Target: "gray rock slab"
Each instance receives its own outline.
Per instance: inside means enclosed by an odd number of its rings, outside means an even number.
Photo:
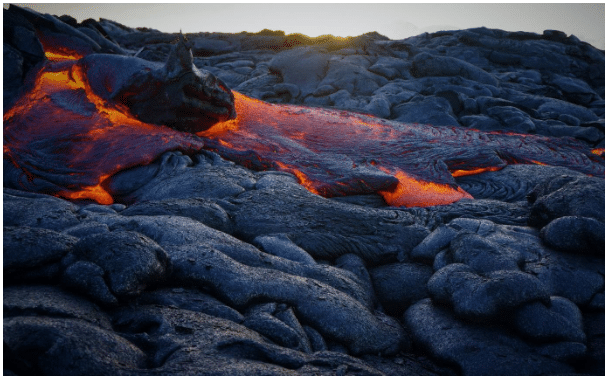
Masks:
[[[457,320],[449,311],[444,308],[434,305],[430,299],[425,299],[409,308],[404,317],[405,323],[411,331],[414,343],[428,350],[432,356],[441,361],[456,367],[459,373],[466,375],[527,375],[550,374],[571,374],[575,371],[566,364],[540,355],[522,340],[512,335],[505,329],[474,324]]]
[[[285,303],[292,306],[301,321],[311,325],[326,337],[344,344],[355,354],[380,352],[387,353],[397,352],[404,340],[404,334],[397,324],[386,317],[376,316],[357,301],[345,294],[323,283],[309,279],[303,279],[275,270],[258,267],[250,267],[239,263],[216,250],[209,248],[187,246],[168,248],[174,267],[174,278],[183,283],[209,287],[230,304],[238,308],[262,298]]]
[[[78,206],[74,204],[56,197],[45,195],[29,194],[21,191],[6,189],[5,187],[3,198],[3,226],[25,226],[55,230],[59,231],[78,224],[79,222],[77,212]]]
[[[480,275],[467,265],[458,263],[453,263],[442,268],[433,275],[427,284],[430,297],[437,303],[446,304],[452,307],[456,316],[460,318],[469,319],[473,321],[501,321],[506,319],[505,312],[526,303],[537,301],[549,301],[549,291],[543,283],[533,275],[519,271],[503,270],[487,273]]]
[[[81,375],[90,375],[101,374],[110,375],[131,374],[135,370],[145,368],[146,357],[142,350],[114,332],[102,328],[80,319],[25,316],[5,318],[3,322],[3,338],[5,350],[11,355],[5,363],[4,367],[27,374],[35,374],[58,375],[64,374]]]
[[[47,229],[24,227],[12,227],[4,226],[3,231],[3,269],[5,282],[27,279],[27,273],[45,268],[52,265],[57,265],[63,256],[70,252],[79,239]],[[53,270],[48,271],[50,275],[45,277],[51,279],[57,276],[58,270]]]
[[[387,313],[397,317],[401,316],[409,306],[425,298],[429,297],[429,293],[427,289],[427,283],[433,274],[433,269],[429,266],[421,264],[405,263],[396,263],[383,265],[369,270],[377,298]]]

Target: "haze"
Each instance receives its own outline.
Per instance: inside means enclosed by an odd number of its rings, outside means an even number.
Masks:
[[[68,14],[79,20],[105,18],[116,21],[130,27],[147,27],[166,32],[177,32],[181,30],[185,33],[206,32],[222,32],[235,33],[243,31],[256,32],[264,29],[281,30],[287,33],[301,33],[313,37],[326,34],[338,36],[356,36],[367,32],[376,31],[392,39],[402,39],[425,32],[460,29],[482,26],[510,31],[526,31],[540,33],[547,29],[555,29],[570,34],[603,50],[605,29],[604,3],[578,4],[526,4],[522,3],[506,4],[481,3],[477,4],[420,4],[402,3],[373,4],[355,3],[326,4],[318,3],[294,4],[275,3],[255,4],[251,3],[237,4],[232,3],[162,4],[116,4],[70,3],[66,4],[21,4],[42,13],[58,15]]]

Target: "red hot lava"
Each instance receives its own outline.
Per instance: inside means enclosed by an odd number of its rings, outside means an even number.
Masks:
[[[143,123],[131,115],[125,106],[105,101],[93,92],[77,60],[49,63],[37,74],[33,88],[16,103],[4,116],[4,155],[15,165],[23,170],[26,175],[20,184],[25,190],[40,191],[71,199],[91,199],[103,204],[113,204],[113,197],[104,187],[103,182],[112,175],[126,168],[150,163],[163,152],[173,150],[192,152],[201,150],[204,142],[194,135],[177,131],[167,127]],[[50,184],[39,183],[41,178]]]
[[[19,184],[26,190],[44,192],[71,199],[91,199],[103,204],[113,203],[114,199],[103,182],[121,169],[148,164],[165,151],[172,150],[194,153],[204,148],[214,150],[225,158],[254,169],[274,169],[293,173],[305,188],[325,197],[379,192],[391,206],[427,206],[452,203],[471,196],[458,187],[453,177],[497,170],[511,163],[535,163],[563,166],[592,175],[604,175],[603,158],[575,140],[493,132],[488,133],[451,127],[403,124],[354,113],[297,106],[269,104],[234,92],[237,118],[219,123],[199,134],[204,140],[194,135],[139,121],[125,106],[105,100],[94,93],[78,60],[49,63],[38,73],[31,89],[4,116],[4,156],[26,173]],[[58,51],[48,56],[53,60],[78,59],[67,51]]]
[[[458,186],[453,177],[498,170],[511,163],[540,164],[563,166],[589,174],[604,175],[603,159],[599,158],[581,143],[571,139],[559,139],[527,135],[469,130],[453,127],[439,127],[398,123],[351,112],[266,103],[235,92],[237,119],[217,124],[208,130],[197,134],[206,138],[205,147],[216,150],[222,156],[243,165],[259,169],[276,169],[293,173],[306,188],[325,197],[379,192],[390,206],[428,206],[451,203],[471,196]]]

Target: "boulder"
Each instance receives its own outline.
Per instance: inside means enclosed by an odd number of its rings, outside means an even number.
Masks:
[[[541,236],[547,245],[557,250],[575,253],[588,254],[604,257],[605,245],[605,228],[604,223],[593,218],[577,216],[563,216],[552,221],[541,230]]]
[[[429,296],[427,289],[427,283],[433,274],[433,269],[426,265],[407,263],[396,263],[394,264],[388,264],[373,268],[369,271],[377,299],[381,303],[387,314],[398,317],[402,315],[409,306]]]
[[[457,368],[458,373],[465,375],[509,375],[566,374],[573,373],[574,369],[567,364],[542,355],[522,340],[511,334],[508,329],[495,326],[485,326],[459,320],[448,310],[435,304],[429,299],[425,299],[411,306],[404,315],[405,324],[410,330],[415,344],[428,350],[432,357]]]
[[[465,61],[450,57],[432,55],[428,53],[422,53],[414,56],[411,72],[415,77],[438,76],[460,76],[467,79],[494,86],[498,86],[498,82],[496,78],[489,73],[478,67]]]
[[[530,274],[513,270],[502,270],[485,273],[481,275],[468,266],[460,263],[454,263],[446,266],[437,271],[427,283],[427,288],[432,299],[437,303],[446,304],[452,307],[457,317],[477,321],[502,321],[506,319],[505,314],[507,310],[511,310],[523,304],[535,301],[547,301],[549,297],[549,290],[540,280]]]
[[[52,230],[26,227],[17,227],[3,226],[3,269],[5,282],[36,280],[47,281],[57,278],[59,273],[59,263],[63,257],[72,250],[78,239]]]
[[[71,253],[65,257],[62,263],[67,267],[80,262],[89,262],[85,264],[80,264],[75,266],[89,270],[91,265],[96,265],[102,269],[104,278],[111,293],[118,298],[124,298],[136,296],[149,286],[162,282],[170,272],[170,262],[164,250],[152,240],[138,233],[127,231],[112,231],[114,232],[96,234],[83,238],[75,245]],[[69,275],[76,274],[70,270]]]

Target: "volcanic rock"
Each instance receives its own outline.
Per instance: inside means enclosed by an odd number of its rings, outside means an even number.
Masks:
[[[150,64],[142,64],[146,61],[135,62],[106,55],[102,56],[94,55],[82,61],[93,90],[103,98],[118,101],[126,105],[136,117],[144,122],[168,126],[186,132],[199,132],[218,122],[235,118],[235,110],[233,106],[233,96],[224,83],[209,72],[199,70],[193,63],[193,58],[190,50],[182,39],[171,52],[165,65],[160,67]],[[108,65],[113,66],[115,71],[109,72],[105,69]]]
[[[604,236],[604,223],[593,218],[574,216],[563,216],[551,222],[541,230],[541,236],[547,245],[557,250],[592,254],[600,256],[604,256],[605,237]]]
[[[24,374],[44,374],[48,375],[67,374],[81,375],[102,374],[122,374],[145,366],[145,353],[125,339],[112,331],[101,328],[81,319],[25,316],[7,318],[3,321],[4,329],[3,338],[5,349],[10,356],[4,367],[13,371]]]
[[[197,247],[186,246],[168,248],[175,270],[174,274],[179,282],[201,286],[209,285],[218,295],[237,307],[241,307],[252,301],[262,298],[288,303],[296,308],[297,313],[321,333],[340,342],[346,343],[353,354],[381,352],[389,354],[397,352],[404,339],[404,334],[397,323],[385,317],[375,317],[357,301],[330,286],[317,282],[296,280],[294,276],[282,273],[278,271],[264,268],[254,268],[242,265],[216,250]],[[358,319],[354,323],[352,315]]]
[[[548,291],[541,281],[532,275],[522,272],[513,270],[502,270],[485,273],[481,275],[465,264],[452,263],[436,272],[426,284],[431,298],[438,303],[451,305],[457,317],[478,321],[503,320],[504,312],[528,302],[548,300]]]
[[[551,297],[548,305],[538,302],[530,303],[525,305],[517,310],[514,317],[514,322],[517,330],[526,336],[534,340],[542,342],[567,341],[585,343],[586,337],[583,331],[583,321],[581,312],[575,304],[565,298],[559,297]]]
[[[445,309],[436,305],[428,298],[417,303],[407,310],[404,317],[407,326],[411,329],[414,342],[429,350],[430,354],[443,362],[456,366],[459,373],[467,375],[513,375],[522,372],[530,374],[549,373],[553,374],[572,373],[572,369],[563,363],[541,355],[529,345],[512,335],[505,329],[492,326],[484,326],[458,320]]]
[[[81,239],[62,263],[67,267],[71,266],[79,262],[89,262],[85,264],[77,264],[78,268],[85,268],[88,274],[92,265],[100,267],[104,278],[110,291],[118,298],[122,297],[137,296],[149,285],[160,283],[170,271],[170,262],[164,250],[149,238],[137,233],[125,231],[114,231],[114,232],[95,234]],[[74,284],[74,278],[69,280]],[[71,276],[75,272],[69,272]],[[82,287],[85,292],[86,287]]]
[[[604,53],[576,38],[553,30],[538,34],[480,28],[429,33],[395,42],[374,33],[354,38],[310,37],[279,32],[168,34],[148,28],[132,28],[107,20],[94,21],[44,15],[12,6],[5,12],[4,312],[5,374],[215,374],[302,375],[604,374],[604,186],[603,181]],[[386,165],[459,194],[452,204],[396,207],[386,194],[413,182],[384,169]],[[156,125],[157,122],[196,131],[174,111],[212,108],[208,124],[226,119],[198,136]],[[41,89],[49,91],[19,102],[19,94]],[[176,102],[166,107],[155,106],[166,92]],[[215,109],[199,97],[215,96],[222,105]],[[59,87],[52,77],[65,77]],[[414,187],[400,198],[416,194]],[[50,114],[63,114],[49,123]]]
[[[3,195],[3,220],[4,226],[18,226],[37,227],[59,231],[63,230],[69,227],[79,224],[78,214],[76,213],[77,207],[73,204],[48,195],[39,195],[5,188]]]
[[[61,289],[52,286],[44,285],[19,285],[15,286],[6,287],[3,292],[3,313],[5,318],[15,317],[36,316],[62,317],[83,320],[107,330],[111,330],[111,324],[109,316],[94,304],[80,296],[69,293]]]
[[[533,191],[529,194],[529,200],[532,204],[531,215],[529,220],[532,225],[541,227],[557,218],[565,216],[575,216],[588,217],[603,222],[605,218],[604,192],[605,192],[604,180],[596,177],[578,177],[566,175],[551,180],[543,182],[535,187]]]
[[[472,64],[452,57],[447,57],[433,56],[427,53],[421,53],[414,57],[411,69],[412,74],[416,77],[435,76],[461,76],[465,78],[485,84],[494,86],[498,86],[498,81],[488,73]]]
[[[533,261],[529,261],[524,265],[524,270],[535,276],[542,282],[544,286],[549,287],[549,296],[560,296],[568,299],[580,307],[589,306],[595,295],[599,295],[604,289],[604,265],[602,257],[565,253],[544,248],[540,257]]]
[[[36,280],[53,280],[59,273],[59,263],[62,257],[72,250],[77,241],[76,238],[48,229],[3,226],[3,270],[6,282]]]
[[[387,264],[374,268],[369,271],[378,300],[388,314],[398,317],[402,315],[409,306],[429,296],[427,289],[427,284],[433,273],[432,268],[425,265],[406,263],[397,263],[393,264]]]

